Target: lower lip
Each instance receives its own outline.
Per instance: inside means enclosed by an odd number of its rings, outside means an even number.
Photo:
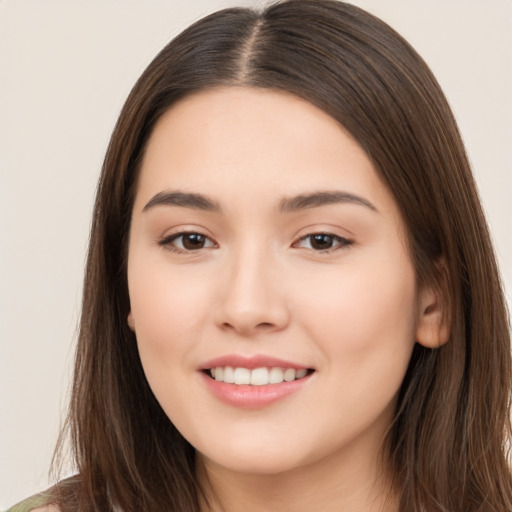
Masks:
[[[274,403],[298,391],[309,381],[311,374],[303,378],[288,382],[284,382],[277,384],[272,384],[261,386],[230,384],[214,380],[203,372],[200,372],[203,379],[209,390],[220,400],[230,405],[241,408],[255,409],[264,407]]]

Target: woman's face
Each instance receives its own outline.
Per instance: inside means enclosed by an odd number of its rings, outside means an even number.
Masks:
[[[143,367],[152,390],[169,418],[210,467],[257,473],[276,473],[326,462],[373,464],[393,415],[396,395],[407,367],[420,319],[415,274],[407,249],[403,223],[395,201],[361,148],[337,122],[316,107],[288,93],[228,86],[191,95],[171,108],[157,123],[144,156],[134,206],[129,241],[128,278],[131,305],[130,322],[135,331]]]

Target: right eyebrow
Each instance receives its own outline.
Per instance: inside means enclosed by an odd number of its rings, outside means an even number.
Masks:
[[[156,194],[143,208],[143,213],[158,205],[176,206],[212,212],[220,212],[221,210],[220,205],[216,202],[204,195],[195,193],[188,193],[177,191],[164,191]]]

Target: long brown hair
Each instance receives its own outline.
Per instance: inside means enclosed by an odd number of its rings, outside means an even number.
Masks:
[[[440,289],[452,326],[450,341],[438,350],[416,345],[400,392],[396,415],[386,448],[400,497],[400,511],[486,512],[512,510],[512,485],[506,450],[510,437],[509,403],[511,379],[510,332],[498,271],[488,231],[461,138],[447,102],[428,67],[408,43],[382,21],[356,7],[332,0],[290,0],[272,4],[261,12],[248,9],[226,9],[200,20],[169,43],[146,69],[128,97],[114,131],[103,166],[94,210],[68,427],[79,475],[68,485],[57,486],[62,511],[107,511],[112,500],[124,511],[198,511],[202,492],[196,476],[194,450],[172,425],[150,390],[140,362],[135,338],[126,323],[129,306],[126,271],[127,240],[139,161],[156,122],[175,101],[195,91],[222,85],[247,86],[288,91],[320,107],[343,125],[364,149],[397,201],[407,228],[412,257],[420,284]]]

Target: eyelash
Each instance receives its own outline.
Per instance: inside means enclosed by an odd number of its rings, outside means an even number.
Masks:
[[[176,233],[166,237],[158,242],[159,245],[173,252],[179,253],[181,254],[186,253],[190,253],[198,251],[202,249],[207,249],[216,245],[210,238],[203,234],[198,232],[192,231],[187,231],[183,232]],[[205,240],[211,242],[211,245],[205,247],[201,247],[194,249],[188,249],[183,246],[183,239],[187,236],[194,236]],[[181,247],[178,247],[173,243],[182,238]]]
[[[184,231],[167,236],[158,242],[158,245],[178,254],[190,254],[194,252],[198,252],[203,249],[208,249],[216,246],[216,243],[207,236],[199,232],[193,231]],[[317,232],[301,237],[298,241],[293,243],[292,247],[297,248],[301,248],[301,244],[309,239],[309,247],[304,247],[318,254],[328,254],[338,250],[345,249],[353,245],[353,241],[332,233],[324,232]],[[188,249],[182,244],[185,236],[193,236],[205,242],[208,245],[192,249]],[[331,247],[316,250],[312,245],[313,237],[320,237],[327,238],[331,245]],[[181,247],[176,247],[175,242],[181,239]]]
[[[311,245],[311,241],[316,237],[322,237],[330,239],[331,243],[337,245],[329,247],[325,249],[316,250],[312,247],[307,248],[319,253],[324,254],[328,254],[335,251],[350,247],[354,242],[341,236],[326,232],[319,232],[315,233],[312,233],[300,238],[300,239],[291,246],[296,247],[301,243],[309,239],[310,241],[310,247]]]

